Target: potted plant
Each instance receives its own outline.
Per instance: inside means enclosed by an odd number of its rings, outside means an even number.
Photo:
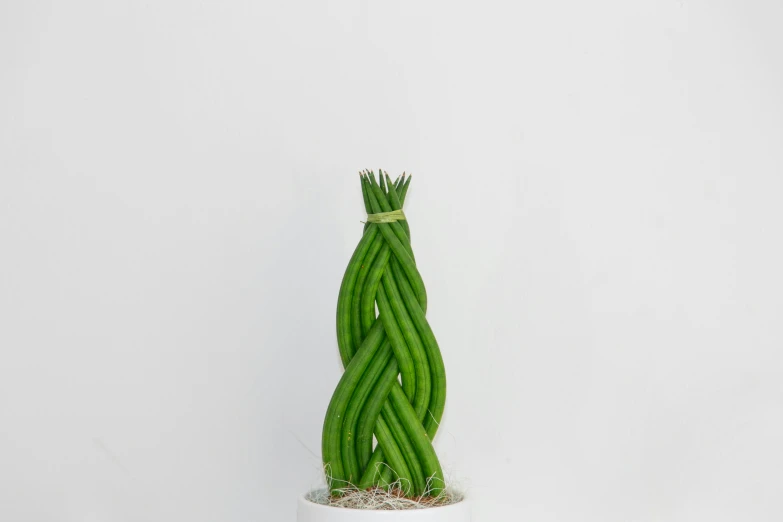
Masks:
[[[337,340],[344,371],[327,409],[322,434],[322,454],[327,487],[299,498],[298,522],[375,521],[393,522],[399,520],[466,522],[470,520],[469,508],[463,495],[448,487],[432,443],[444,411],[446,392],[445,369],[439,346],[426,318],[427,298],[425,287],[416,265],[410,239],[410,229],[402,208],[412,178],[403,174],[393,183],[386,172],[380,172],[377,181],[374,172],[361,172],[360,177],[367,219],[362,237],[351,258],[342,281],[337,304]]]

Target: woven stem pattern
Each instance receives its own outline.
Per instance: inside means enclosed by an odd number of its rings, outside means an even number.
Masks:
[[[390,222],[366,223],[363,235],[347,267],[338,296],[337,323],[338,346],[345,370],[329,404],[323,428],[322,453],[328,483],[333,495],[349,487],[367,488],[374,486],[387,488],[394,482],[407,496],[438,495],[445,486],[441,467],[431,442],[442,418],[446,391],[445,369],[438,344],[426,318],[427,299],[425,287],[415,263],[411,246],[409,226],[402,213],[393,213],[404,219]],[[371,171],[361,174],[362,190],[367,214],[388,213],[402,209],[411,178],[404,175],[393,183],[385,173],[379,173],[379,182]]]

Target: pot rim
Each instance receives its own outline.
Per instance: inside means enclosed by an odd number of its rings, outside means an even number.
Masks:
[[[427,507],[419,509],[388,510],[366,509],[359,509],[325,505],[312,501],[307,497],[314,491],[319,491],[316,489],[307,492],[303,494],[299,495],[299,503],[305,503],[309,508],[326,510],[338,512],[367,513],[377,514],[386,513],[390,514],[411,513],[422,513],[436,511],[441,511],[450,509],[463,509],[470,504],[470,496],[466,493],[462,493],[463,498],[460,501],[446,505]]]

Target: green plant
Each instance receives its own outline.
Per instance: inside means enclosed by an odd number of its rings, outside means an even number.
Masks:
[[[337,309],[337,334],[339,351],[345,370],[329,404],[323,428],[322,449],[324,465],[330,490],[336,495],[353,486],[363,489],[375,486],[388,489],[392,483],[412,496],[438,495],[444,488],[443,472],[431,442],[438,428],[444,410],[446,387],[444,364],[436,339],[426,319],[427,299],[425,287],[415,263],[410,240],[410,228],[401,210],[412,178],[404,174],[393,183],[387,174],[380,172],[378,182],[372,172],[361,173],[360,180],[368,219],[362,236],[346,269],[339,293]],[[379,443],[373,449],[373,434]]]

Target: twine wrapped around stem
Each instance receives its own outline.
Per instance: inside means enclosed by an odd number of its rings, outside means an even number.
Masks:
[[[405,213],[400,209],[387,212],[382,212],[378,213],[368,214],[367,219],[367,223],[389,223],[402,220],[406,220]]]

